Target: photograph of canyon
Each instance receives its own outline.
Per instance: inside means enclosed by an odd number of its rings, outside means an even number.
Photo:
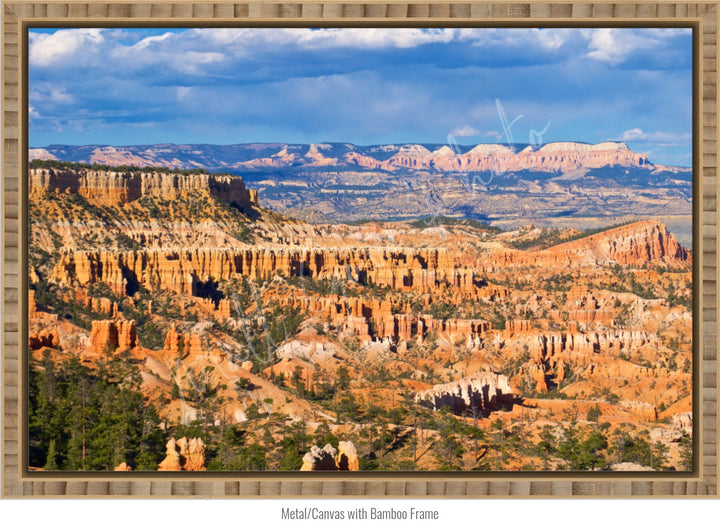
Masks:
[[[693,470],[693,287],[692,30],[681,28],[31,28],[29,32],[29,142],[27,184],[28,463],[32,471],[451,472],[680,472]]]

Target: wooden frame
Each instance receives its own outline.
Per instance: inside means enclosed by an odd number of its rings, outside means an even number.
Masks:
[[[3,222],[2,329],[2,497],[77,497],[100,496],[125,497],[362,497],[559,497],[582,496],[609,497],[718,497],[717,431],[718,427],[717,310],[717,64],[718,11],[716,2],[649,2],[627,3],[595,2],[548,3],[496,2],[360,2],[221,2],[190,2],[3,2],[2,170]],[[24,345],[27,341],[26,207],[27,123],[27,26],[32,25],[155,24],[210,25],[309,24],[377,24],[432,25],[455,24],[538,25],[595,25],[603,23],[644,24],[682,23],[694,26],[696,36],[694,82],[694,117],[695,219],[693,251],[697,256],[694,274],[696,330],[695,335],[694,390],[696,417],[695,451],[696,469],[691,476],[634,474],[608,475],[457,474],[451,477],[406,475],[309,476],[292,474],[279,476],[193,474],[181,479],[153,474],[31,474],[23,470],[25,375]]]

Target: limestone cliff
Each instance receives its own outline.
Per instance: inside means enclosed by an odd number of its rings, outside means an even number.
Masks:
[[[498,251],[483,264],[483,270],[490,271],[513,268],[532,267],[575,268],[603,264],[640,265],[651,262],[686,262],[692,259],[690,253],[680,245],[675,235],[668,231],[666,226],[656,220],[636,222],[573,241],[554,246],[546,250],[538,251],[522,251],[516,250]]]
[[[138,346],[138,343],[135,320],[98,320],[92,322],[90,337],[90,348],[93,353],[98,354],[103,354],[114,351],[119,352],[125,351]]]
[[[430,389],[418,392],[415,396],[415,401],[428,404],[435,410],[448,406],[455,414],[461,414],[466,411],[482,412],[486,414],[491,411],[498,410],[504,407],[512,407],[513,401],[513,393],[506,376],[489,372],[480,372],[450,383],[436,385]]]
[[[489,299],[501,295],[500,291],[489,291],[478,272],[490,272],[524,267],[573,268],[603,264],[641,265],[648,262],[684,262],[692,258],[665,226],[654,220],[634,223],[542,251],[499,250],[477,262],[477,270],[460,266],[459,257],[442,248],[426,249],[406,247],[386,248],[249,247],[245,248],[199,248],[128,251],[78,251],[67,249],[61,252],[51,275],[54,282],[64,285],[104,282],[117,293],[123,294],[141,285],[150,290],[164,289],[196,296],[203,283],[209,280],[225,280],[240,276],[269,280],[274,276],[345,280],[415,293],[431,293],[448,288],[463,294],[478,294],[483,291]],[[576,313],[578,320],[607,320],[607,314],[580,312]]]
[[[140,284],[151,290],[164,289],[195,295],[199,283],[211,279],[224,280],[239,276],[267,279],[275,275],[346,280],[409,291],[433,291],[438,283],[447,281],[463,290],[472,290],[476,279],[470,269],[456,269],[446,249],[387,248],[327,249],[313,248],[251,247],[245,248],[200,248],[128,251],[85,251],[63,250],[52,273],[52,280],[61,284],[104,282],[120,294],[133,284]]]
[[[47,192],[69,192],[76,193],[99,205],[122,205],[146,196],[160,197],[167,200],[172,200],[184,193],[192,191],[207,191],[213,195],[229,203],[248,208],[259,205],[257,191],[246,189],[243,179],[237,176],[208,174],[188,174],[165,172],[141,171],[119,172],[84,168],[62,169],[35,168],[29,170],[29,189],[31,195]]]

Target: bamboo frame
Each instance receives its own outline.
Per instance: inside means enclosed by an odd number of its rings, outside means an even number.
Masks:
[[[381,1],[349,2],[180,2],[3,2],[2,43],[2,220],[3,234],[2,317],[2,497],[188,497],[400,497],[451,498],[504,497],[718,497],[717,310],[717,172],[718,132],[717,125],[718,7],[713,1],[665,2],[492,2],[467,1],[433,2]],[[696,471],[689,475],[648,474],[599,475],[577,474],[546,475],[498,473],[439,475],[380,474],[336,475],[187,474],[183,476],[134,473],[31,474],[23,470],[24,416],[27,328],[27,208],[26,204],[27,128],[27,26],[129,25],[312,25],[598,25],[602,24],[641,25],[686,24],[695,28],[694,115],[694,251],[695,325],[694,391]]]

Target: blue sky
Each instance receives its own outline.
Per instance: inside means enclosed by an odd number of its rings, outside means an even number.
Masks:
[[[457,29],[306,29],[254,28],[170,29],[85,28],[29,30],[29,135],[32,148],[55,144],[97,144],[130,145],[162,143],[348,142],[360,145],[386,143],[447,143],[450,135],[460,144],[527,142],[579,141],[591,143],[612,140],[623,141],[658,164],[691,165],[692,66],[691,31],[683,28]]]

